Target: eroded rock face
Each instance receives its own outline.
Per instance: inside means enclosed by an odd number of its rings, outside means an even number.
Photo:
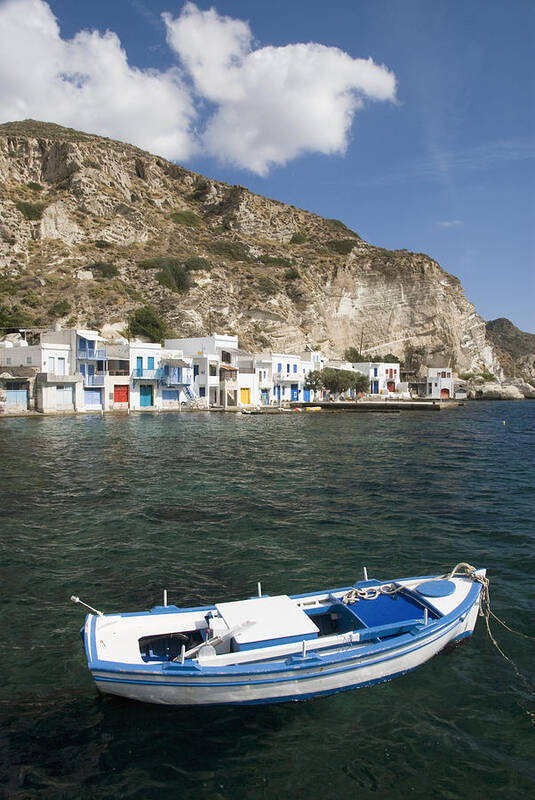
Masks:
[[[320,346],[326,353],[339,356],[347,346],[361,346],[371,360],[389,352],[403,358],[409,351],[419,353],[425,364],[450,365],[459,372],[490,372],[501,378],[501,368],[495,351],[485,338],[485,324],[465,295],[459,281],[426,255],[376,248],[339,223],[204,177],[126,144],[36,122],[0,125],[0,275],[19,275],[20,289],[13,285],[9,302],[24,304],[29,288],[43,299],[38,315],[44,323],[49,305],[68,296],[72,315],[79,325],[95,326],[123,322],[131,310],[147,302],[155,306],[177,335],[200,335],[209,328],[239,335],[243,347],[300,352],[306,344]],[[184,263],[198,256],[209,264],[190,272],[192,288],[180,294],[159,283],[158,269],[142,269],[142,262],[160,257],[172,258]]]
[[[84,233],[74,220],[70,218],[66,204],[61,201],[58,201],[47,206],[42,215],[40,229],[40,234],[41,238],[58,239],[71,246],[83,240]]]
[[[477,399],[494,400],[520,400],[524,399],[524,394],[518,386],[511,384],[501,384],[497,382],[492,383],[485,383],[478,388],[476,392]]]

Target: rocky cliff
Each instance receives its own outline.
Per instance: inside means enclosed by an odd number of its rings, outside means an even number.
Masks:
[[[496,352],[486,338],[485,325],[465,296],[460,282],[427,255],[376,248],[335,220],[330,220],[202,176],[129,145],[49,124],[30,121],[0,125],[0,324],[45,325],[55,321],[101,328],[105,324],[124,329],[130,311],[147,303],[155,307],[171,329],[182,335],[197,335],[209,329],[239,334],[242,346],[292,351],[311,343],[335,355],[354,344],[373,357],[390,352],[402,357],[409,351],[434,365],[450,363],[458,371],[501,372]]]
[[[504,317],[486,322],[486,326],[488,339],[493,345],[506,375],[510,377],[520,377],[535,378],[535,334],[521,331],[511,322]]]

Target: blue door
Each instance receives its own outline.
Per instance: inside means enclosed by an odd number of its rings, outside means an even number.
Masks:
[[[374,394],[378,394],[379,392],[379,382],[378,380],[374,380],[373,382],[372,380],[371,393]]]
[[[297,401],[299,392],[298,388],[298,384],[291,384],[291,401]]]
[[[267,389],[262,389],[261,392],[263,405],[268,405],[269,403],[269,390]]]
[[[304,389],[303,392],[303,398],[304,402],[310,402],[310,390],[306,389]]]
[[[84,388],[84,406],[87,408],[98,409],[102,409],[102,394],[100,389],[92,389]]]
[[[12,406],[17,406],[26,409],[28,406],[28,390],[22,390],[6,389],[6,404]]]
[[[153,385],[140,385],[139,389],[140,391],[140,407],[149,407],[153,405]]]
[[[87,385],[92,386],[90,385],[94,385],[95,364],[88,364],[87,367]]]
[[[136,360],[136,367],[137,375],[142,377],[143,361],[142,357],[137,357]]]

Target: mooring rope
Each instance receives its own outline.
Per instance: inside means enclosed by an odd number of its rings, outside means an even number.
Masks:
[[[534,693],[533,688],[519,670],[516,664],[502,649],[492,632],[489,622],[492,618],[510,632],[529,640],[534,640],[535,637],[525,634],[510,627],[492,611],[490,601],[490,585],[489,578],[472,565],[466,562],[459,562],[450,572],[440,576],[442,579],[449,580],[456,576],[463,576],[481,584],[480,605],[480,615],[485,619],[485,626],[491,642],[503,658],[510,663],[518,677],[530,693]],[[376,599],[383,594],[392,595],[402,590],[405,586],[392,583],[360,588],[355,587],[344,594],[341,599],[344,604],[351,604],[360,599],[371,600]]]
[[[373,600],[378,598],[381,594],[390,595],[394,594],[400,591],[404,588],[402,585],[397,585],[393,583],[379,585],[360,588],[354,587],[343,595],[341,599],[342,603],[347,605],[355,602],[359,599]]]

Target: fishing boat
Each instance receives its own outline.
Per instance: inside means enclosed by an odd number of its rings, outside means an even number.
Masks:
[[[271,596],[262,593],[261,584],[255,597],[200,607],[184,608],[168,604],[165,590],[163,604],[148,611],[104,614],[74,596],[70,599],[90,609],[81,632],[90,671],[100,692],[152,703],[180,706],[271,703],[304,700],[385,681],[417,668],[450,644],[472,635],[484,588],[487,584],[486,571],[461,563],[448,574],[381,581],[365,577],[351,586],[304,594]]]

